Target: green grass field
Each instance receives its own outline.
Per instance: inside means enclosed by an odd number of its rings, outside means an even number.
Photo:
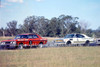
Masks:
[[[57,48],[35,48],[31,49],[15,50],[0,50],[0,67],[100,67],[100,47],[61,47]]]

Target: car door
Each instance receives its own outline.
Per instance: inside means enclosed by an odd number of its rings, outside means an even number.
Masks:
[[[40,43],[40,39],[37,35],[33,35],[33,42],[36,46],[37,45]]]
[[[67,34],[65,37],[65,38],[67,42],[70,41],[71,41],[72,44],[76,44],[77,40],[77,37],[76,39],[75,34]]]
[[[76,37],[76,34],[74,34],[73,38],[69,40],[73,40],[72,41],[73,44],[77,44],[78,40]]]
[[[32,45],[38,45],[40,40],[38,36],[36,35],[29,35],[29,44]]]
[[[77,41],[78,39],[77,44],[84,44],[86,41],[87,40],[84,35],[78,34],[76,34],[77,39]]]

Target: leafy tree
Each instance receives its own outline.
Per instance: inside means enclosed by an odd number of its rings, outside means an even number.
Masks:
[[[93,30],[92,29],[88,29],[87,31],[86,29],[86,34],[91,37],[93,37]]]
[[[97,27],[99,28],[95,30],[95,34],[98,39],[100,36],[100,27]]]
[[[7,23],[7,27],[9,31],[9,32],[12,36],[18,34],[16,33],[17,25],[17,21],[13,20],[13,21]]]
[[[37,33],[43,36],[46,36],[47,34],[48,29],[47,31],[48,27],[47,29],[49,21],[49,20],[42,16],[38,16],[40,17],[37,17],[36,28],[35,29]]]
[[[5,36],[4,33],[4,29],[2,27],[0,30],[0,36]]]
[[[23,24],[18,25],[18,29],[17,26],[17,21],[13,20],[13,21],[7,23],[7,27],[5,29],[1,28],[0,31],[0,36],[4,36],[2,35],[8,36],[15,35],[23,33],[37,33],[42,36],[57,37],[62,37],[66,35],[66,34],[75,33],[83,33],[88,35],[89,36],[93,36],[95,33],[96,37],[100,37],[100,27],[97,29],[96,30],[88,29],[88,24],[86,22],[82,21],[79,22],[78,20],[80,19],[77,17],[75,17],[67,15],[61,14],[63,15],[61,15],[58,17],[54,17],[50,19],[50,20],[46,18],[43,16],[30,16],[26,18],[25,19],[23,23]]]
[[[32,16],[28,17],[24,20],[23,29],[25,33],[32,33],[33,31],[34,30],[35,30],[36,25],[35,24],[37,21],[37,17],[35,16]]]

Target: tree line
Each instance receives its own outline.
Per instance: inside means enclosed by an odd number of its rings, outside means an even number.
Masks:
[[[5,28],[1,28],[0,31],[0,36],[16,36],[17,34],[28,33],[36,33],[42,36],[49,37],[62,37],[66,35],[66,34],[75,33],[82,33],[92,37],[100,37],[100,27],[97,27],[99,28],[95,30],[89,29],[88,30],[88,26],[87,23],[81,22],[79,22],[79,18],[77,17],[75,17],[67,15],[61,15],[58,17],[54,17],[50,19],[48,19],[43,16],[36,16],[32,15],[34,16],[30,16],[25,19],[23,23],[23,24],[18,25],[17,23],[19,23],[15,20],[13,20],[7,23],[7,27]]]

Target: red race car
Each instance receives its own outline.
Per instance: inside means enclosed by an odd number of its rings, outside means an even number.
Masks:
[[[41,49],[43,46],[43,45],[47,43],[47,39],[43,38],[37,34],[31,33],[27,33],[29,34],[20,34],[16,36],[13,40],[5,40],[1,41],[0,45],[5,48],[16,47],[20,49],[22,49],[24,47],[34,47],[32,46],[38,47],[38,45]]]

